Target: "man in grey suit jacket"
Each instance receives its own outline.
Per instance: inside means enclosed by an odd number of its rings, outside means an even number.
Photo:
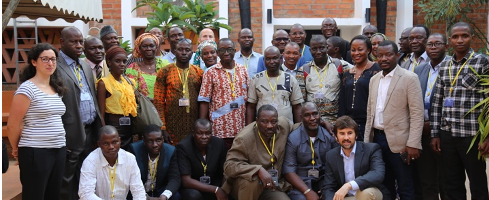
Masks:
[[[422,92],[422,96],[424,100],[424,122],[422,138],[422,144],[423,152],[415,164],[415,174],[416,178],[419,178],[419,183],[415,184],[416,199],[438,199],[440,195],[443,199],[447,199],[444,194],[444,190],[442,178],[441,158],[439,149],[432,149],[430,146],[430,138],[431,134],[429,117],[431,112],[430,111],[433,94],[432,96],[433,90],[436,86],[436,81],[438,77],[440,63],[448,58],[445,53],[448,48],[447,39],[445,35],[438,33],[434,33],[428,37],[426,51],[430,59],[428,63],[420,64],[414,71],[418,76],[420,81]]]
[[[386,173],[384,181],[384,185],[388,188],[394,199],[397,192],[403,200],[414,199],[414,185],[413,181],[411,160],[416,160],[419,156],[419,150],[421,150],[421,137],[423,125],[423,103],[420,84],[417,75],[409,71],[398,66],[396,61],[399,55],[396,44],[391,41],[384,41],[379,44],[377,51],[378,62],[383,71],[373,76],[369,85],[369,96],[367,104],[367,119],[364,140],[366,142],[375,142],[381,146],[383,154],[383,159],[386,164]],[[394,184],[397,183],[397,190]]]
[[[338,118],[334,127],[334,134],[341,147],[337,147],[327,152],[326,157],[324,185],[322,189],[323,196],[323,200],[332,200],[338,198],[347,197],[344,199],[353,199],[362,200],[366,199],[373,200],[389,199],[389,191],[381,184],[384,178],[385,170],[385,165],[382,158],[382,152],[380,146],[375,143],[370,143],[356,142],[358,127],[357,123],[350,116],[343,116]]]
[[[401,67],[408,70],[413,72],[417,67],[421,64],[427,63],[429,60],[429,58],[425,50],[426,49],[426,45],[427,39],[428,38],[430,34],[429,30],[426,26],[422,25],[417,25],[413,27],[409,33],[408,39],[409,43],[410,50],[412,51],[411,55],[406,61],[402,63]]]
[[[61,44],[60,58],[58,60],[57,65],[65,85],[68,89],[68,93],[64,95],[62,99],[66,107],[66,113],[62,116],[62,120],[66,133],[66,147],[68,152],[68,156],[66,162],[61,194],[59,199],[78,199],[78,187],[81,165],[84,159],[94,148],[96,138],[96,134],[101,125],[100,115],[95,92],[94,79],[91,68],[84,62],[80,62],[79,58],[83,51],[83,37],[81,32],[75,27],[67,27],[62,30],[60,42]]]

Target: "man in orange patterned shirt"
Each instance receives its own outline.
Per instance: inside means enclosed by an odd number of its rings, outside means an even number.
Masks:
[[[237,134],[245,125],[245,116],[246,108],[245,103],[247,100],[247,89],[249,81],[246,68],[242,65],[234,62],[235,44],[230,38],[223,38],[218,43],[218,54],[220,62],[208,70],[204,75],[198,100],[200,104],[199,108],[200,118],[206,118],[212,121],[212,127],[214,136],[221,138],[225,141],[228,150],[231,146],[234,138]]]

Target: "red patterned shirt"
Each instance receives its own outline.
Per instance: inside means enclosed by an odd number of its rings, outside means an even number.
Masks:
[[[245,119],[247,95],[247,89],[249,82],[246,68],[236,62],[234,70],[228,70],[222,67],[221,62],[212,67],[204,74],[198,101],[209,102],[209,117],[213,123],[213,135],[220,138],[234,138],[237,134],[245,125]],[[232,96],[232,83],[233,81],[235,97]]]

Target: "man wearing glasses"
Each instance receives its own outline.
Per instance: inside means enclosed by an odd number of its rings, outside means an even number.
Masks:
[[[413,27],[409,27],[407,28],[402,31],[401,36],[399,39],[399,49],[401,54],[398,60],[398,63],[401,67],[410,57],[412,52],[410,47],[408,37],[409,39],[409,34]]]
[[[283,54],[285,47],[290,41],[289,34],[284,30],[280,29],[276,31],[275,30],[272,41],[271,40],[272,45],[278,48],[281,54]],[[266,70],[264,59],[265,58],[261,57],[258,62],[257,73],[259,73]],[[280,64],[281,66],[284,62],[284,60],[282,55],[281,55]]]
[[[211,119],[212,123],[213,135],[224,140],[228,150],[230,148],[236,135],[245,125],[245,118],[247,95],[247,91],[249,80],[247,70],[243,65],[239,64],[234,61],[235,49],[235,44],[230,38],[222,38],[217,45],[218,47],[217,52],[221,62],[210,68],[204,75],[198,99],[200,103],[199,110],[199,118]]]
[[[429,34],[429,30],[426,26],[420,25],[416,25],[410,32],[408,37],[410,49],[411,49],[412,53],[411,57],[405,62],[401,66],[402,68],[407,69],[413,72],[414,72],[415,68],[419,66],[421,64],[429,62],[429,58],[425,50],[426,49],[426,45],[427,39],[430,33]]]

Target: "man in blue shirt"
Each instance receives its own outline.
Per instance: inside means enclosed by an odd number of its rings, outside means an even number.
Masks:
[[[313,60],[313,58],[308,45],[305,44],[305,39],[307,35],[306,31],[305,30],[301,24],[294,24],[290,29],[290,33],[289,33],[291,40],[299,45],[301,50],[301,57],[296,65],[301,66]]]
[[[238,42],[240,45],[241,50],[235,53],[234,59],[237,63],[241,64],[246,67],[248,73],[248,77],[253,77],[257,72],[258,62],[260,58],[262,55],[258,53],[253,51],[253,47],[255,39],[254,40],[253,32],[248,28],[243,28],[239,33],[238,38]]]

